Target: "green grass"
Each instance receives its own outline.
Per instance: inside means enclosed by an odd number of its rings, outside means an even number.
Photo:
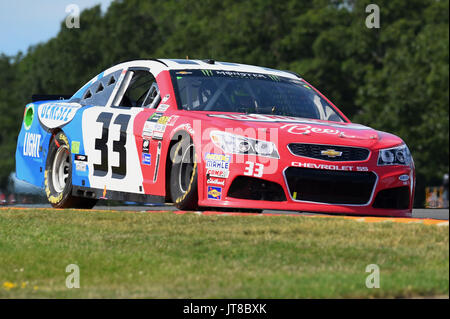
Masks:
[[[203,216],[188,214],[91,211],[61,210],[0,210],[0,298],[250,298],[343,298],[440,296],[449,294],[449,228],[416,224],[382,223],[364,223],[338,218],[322,218],[278,216]],[[81,289],[69,289],[65,287],[66,275],[65,269],[68,264],[76,264],[80,267]],[[366,275],[365,269],[368,264],[377,264],[380,268],[380,289],[368,289],[365,285]]]

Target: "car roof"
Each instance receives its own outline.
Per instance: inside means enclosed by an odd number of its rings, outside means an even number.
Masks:
[[[122,68],[137,67],[147,67],[151,69],[153,73],[157,74],[164,70],[200,69],[205,70],[217,70],[238,72],[261,73],[271,75],[281,76],[294,79],[299,79],[301,76],[289,71],[284,71],[258,66],[229,62],[225,62],[209,60],[170,59],[151,59],[147,60],[138,60],[130,61],[118,64],[104,71],[103,76]],[[208,61],[213,61],[210,63],[206,62]]]
[[[177,59],[157,59],[165,64],[169,70],[188,69],[204,69],[219,70],[240,72],[244,72],[261,73],[282,76],[297,79],[301,77],[292,72],[287,71],[283,71],[265,67],[244,64],[231,62],[226,62],[210,60],[199,60]]]

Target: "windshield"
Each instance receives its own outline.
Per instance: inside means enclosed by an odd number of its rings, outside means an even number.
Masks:
[[[224,112],[233,112],[259,114],[270,114],[333,121],[344,122],[340,115],[318,94],[305,82],[299,79],[293,79],[266,74],[215,70],[178,70],[171,73],[177,96],[178,102],[184,110]]]

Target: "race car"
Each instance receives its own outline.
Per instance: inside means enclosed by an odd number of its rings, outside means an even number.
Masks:
[[[92,208],[101,199],[154,203],[172,202],[180,210],[224,209],[258,210],[269,209],[365,215],[411,216],[415,186],[415,167],[410,151],[401,138],[351,122],[332,102],[296,73],[255,66],[210,60],[151,59],[121,63],[108,69],[93,78],[71,96],[35,96],[32,103],[26,105],[16,151],[16,177],[44,188],[49,201],[54,208]]]

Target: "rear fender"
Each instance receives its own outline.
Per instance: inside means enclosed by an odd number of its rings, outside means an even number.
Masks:
[[[15,157],[16,161],[16,177],[19,179],[40,187],[44,187],[44,174],[49,144],[52,136],[52,131],[47,130],[42,127],[39,121],[37,112],[39,103],[31,103],[26,106],[24,116],[18,137]]]
[[[70,142],[72,139],[72,135],[81,134],[80,110],[86,109],[77,103],[69,103],[66,101],[38,101],[40,102],[31,103],[26,106],[23,120],[17,142],[16,153],[16,177],[39,187],[44,187],[44,178],[45,168],[49,146],[53,136],[60,131],[64,131]]]

